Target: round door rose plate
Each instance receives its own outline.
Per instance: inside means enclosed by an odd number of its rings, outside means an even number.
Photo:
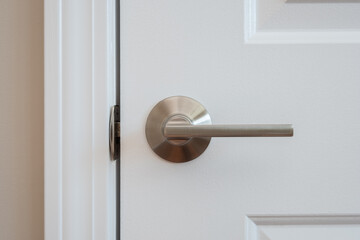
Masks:
[[[198,102],[192,98],[181,96],[174,96],[165,99],[156,104],[148,116],[145,129],[147,140],[152,150],[160,157],[168,161],[178,163],[186,162],[196,158],[204,152],[209,144],[211,139],[210,137],[193,137],[169,138],[164,136],[164,132],[165,126],[184,124],[194,125],[211,124],[211,119],[206,109]]]

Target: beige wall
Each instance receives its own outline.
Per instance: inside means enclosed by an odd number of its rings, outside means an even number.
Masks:
[[[43,240],[43,195],[43,119],[44,115],[43,106],[43,0],[0,0],[0,240]]]

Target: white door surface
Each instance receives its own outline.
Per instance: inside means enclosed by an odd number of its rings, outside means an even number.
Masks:
[[[121,35],[121,222],[121,240],[235,240],[336,239],[351,240],[360,239],[360,154],[360,1],[272,0],[122,0],[120,17]],[[183,163],[173,163],[162,159],[149,147],[145,134],[145,123],[152,108],[160,101],[168,97],[182,95],[198,100],[208,111],[214,124],[294,124],[294,137],[262,137],[213,138],[205,152],[194,160]]]

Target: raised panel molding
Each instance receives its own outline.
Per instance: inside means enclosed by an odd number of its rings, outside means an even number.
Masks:
[[[250,44],[301,44],[324,43],[360,43],[360,21],[358,12],[360,11],[360,0],[354,0],[343,1],[337,0],[326,0],[322,1],[316,0],[244,0],[244,11],[244,31],[245,43]],[[299,14],[291,14],[295,12]]]
[[[246,216],[246,240],[285,240],[289,239],[296,240],[301,240],[305,239],[310,240],[317,240],[321,239],[332,240],[336,240],[340,239],[345,240],[356,240],[360,239],[360,215],[299,215],[277,216]]]

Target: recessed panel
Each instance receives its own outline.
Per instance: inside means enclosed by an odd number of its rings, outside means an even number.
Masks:
[[[247,240],[289,240],[287,239],[296,240],[340,240],[356,240],[360,239],[360,215],[337,215],[329,216],[310,215],[306,216],[248,216],[246,220],[247,222]]]
[[[248,43],[337,43],[360,42],[359,34],[360,32],[360,0],[343,1],[335,0],[326,0],[322,1],[316,0],[247,0],[245,6],[245,18],[246,39]]]

